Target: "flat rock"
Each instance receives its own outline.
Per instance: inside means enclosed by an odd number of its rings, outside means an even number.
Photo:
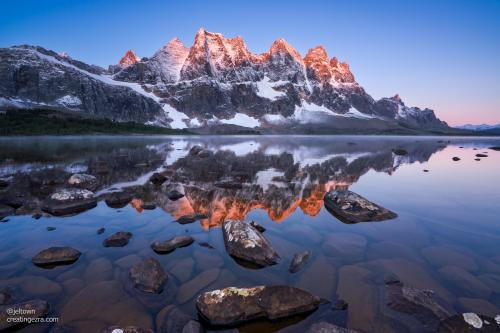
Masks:
[[[46,199],[42,205],[42,210],[50,214],[57,216],[67,215],[81,212],[93,208],[98,204],[93,192],[85,189],[70,188],[68,189],[61,189],[55,192]]]
[[[316,310],[321,302],[320,298],[300,289],[288,286],[278,285],[271,286],[260,286],[249,288],[240,288],[230,287],[206,292],[197,297],[196,306],[200,315],[212,325],[223,326],[231,326],[259,318],[265,318],[273,320]]]
[[[324,322],[318,322],[320,323],[315,323],[305,332],[308,333],[358,333],[359,331],[349,329],[338,326],[330,323]]]
[[[132,195],[126,192],[111,192],[105,196],[105,202],[108,207],[113,208],[122,208],[129,204],[132,199]]]
[[[289,271],[290,273],[294,273],[298,272],[307,261],[309,258],[311,254],[309,251],[304,251],[295,254],[289,267]]]
[[[268,240],[257,230],[249,224],[238,221],[226,221],[223,225],[223,236],[226,249],[229,254],[233,257],[255,265],[259,267],[264,267],[278,263],[279,257]]]
[[[11,207],[4,204],[0,203],[0,219],[4,218],[5,217],[12,215],[14,215],[15,211],[15,209]]]
[[[176,201],[184,197],[184,194],[176,190],[172,190],[167,193],[167,198],[172,201]]]
[[[168,305],[159,312],[156,318],[156,325],[158,333],[203,333],[204,331],[199,323],[184,313],[179,309],[172,305]]]
[[[160,253],[168,253],[173,251],[177,248],[181,247],[185,247],[191,245],[194,241],[194,239],[190,236],[182,235],[184,236],[178,236],[168,240],[164,241],[154,241],[151,245],[151,247],[155,252]]]
[[[352,223],[376,221],[380,221],[397,218],[397,214],[383,207],[379,206],[363,197],[349,190],[335,190],[327,193],[324,198],[324,203],[329,212],[340,220],[345,223]]]
[[[188,301],[195,296],[204,288],[209,285],[213,282],[216,281],[221,271],[217,268],[214,268],[204,271],[191,280],[181,285],[178,291],[177,296],[177,302],[182,304]]]
[[[67,183],[72,186],[75,187],[91,190],[95,190],[96,189],[98,184],[97,179],[96,177],[88,174],[74,174],[68,179]]]
[[[155,258],[149,258],[144,261],[136,264],[130,269],[129,276],[133,283],[136,288],[144,292],[153,293],[159,293],[163,291],[163,287],[168,278],[160,263]]]
[[[16,326],[21,323],[8,322],[8,317],[18,317],[22,315],[15,315],[9,316],[7,312],[9,308],[19,310],[23,312],[22,318],[41,318],[47,315],[49,311],[49,305],[47,301],[37,299],[19,303],[8,305],[0,306],[0,331],[8,329]]]
[[[122,247],[128,244],[129,240],[133,236],[131,232],[120,231],[113,234],[107,238],[103,241],[103,245],[106,247]]]
[[[421,322],[424,326],[434,330],[438,327],[439,322],[447,318],[451,315],[443,306],[439,304],[435,298],[434,292],[430,290],[423,290],[404,285],[398,281],[392,281],[386,283],[388,297],[388,301],[387,305],[394,310],[412,315]]]
[[[81,256],[81,252],[73,248],[69,247],[51,247],[41,251],[32,258],[32,262],[36,265],[40,266],[51,265],[69,264],[75,262]]]

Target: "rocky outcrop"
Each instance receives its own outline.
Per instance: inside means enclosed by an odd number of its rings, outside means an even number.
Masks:
[[[373,203],[361,196],[349,190],[336,190],[327,193],[324,198],[325,207],[334,215],[342,221],[346,223],[353,223],[375,221],[381,221],[396,218],[397,214]]]
[[[250,225],[246,223],[238,221],[226,221],[223,225],[223,234],[225,246],[227,251],[233,258],[262,267],[272,265],[278,263],[279,257],[271,244],[260,232]]]
[[[265,318],[274,320],[312,311],[316,309],[321,303],[320,298],[312,295],[305,291],[293,287],[276,285],[277,286],[260,286],[249,288],[238,288],[232,287],[206,292],[200,295],[196,301],[196,306],[200,315],[212,325],[221,326],[233,326],[241,323],[260,318]]]

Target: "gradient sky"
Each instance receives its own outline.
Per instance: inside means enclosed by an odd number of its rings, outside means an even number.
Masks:
[[[314,45],[324,45],[329,54],[349,63],[357,80],[375,98],[400,94],[407,105],[433,108],[440,118],[452,125],[467,123],[500,123],[500,0],[383,0],[335,1],[331,0],[281,1],[196,1],[182,0],[178,1],[52,0],[11,1],[1,0],[0,25],[0,47],[22,44],[33,44],[57,51],[67,51],[73,58],[104,66],[117,62],[126,50],[133,49],[140,56],[149,56],[176,35],[188,46],[192,44],[195,32],[202,26],[209,31],[220,32],[229,37],[241,35],[252,52],[265,52],[276,38],[284,37],[303,55]]]

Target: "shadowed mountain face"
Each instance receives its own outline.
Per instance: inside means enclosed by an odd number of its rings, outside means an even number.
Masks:
[[[2,141],[3,162],[0,166],[0,177],[8,181],[9,187],[0,192],[0,201],[16,208],[18,214],[31,214],[39,212],[41,202],[57,189],[69,187],[67,181],[73,173],[84,173],[96,176],[98,186],[95,190],[103,198],[109,193],[122,189],[138,200],[133,203],[142,212],[141,203],[153,203],[176,218],[199,213],[208,217],[200,221],[206,229],[215,226],[219,226],[226,220],[243,220],[254,209],[263,209],[274,222],[281,222],[298,209],[308,216],[317,216],[322,206],[325,192],[335,189],[347,189],[369,170],[390,174],[403,164],[427,161],[432,154],[444,147],[444,143],[433,140],[418,141],[413,140],[379,139],[358,139],[297,138],[296,142],[263,136],[263,138],[187,139],[171,140],[148,138],[130,140],[113,138],[91,139],[86,143],[70,139],[62,140],[52,139],[40,140],[33,144],[28,144],[31,139],[11,145],[8,140]],[[163,174],[167,179],[162,185],[155,185],[148,180],[155,171]],[[175,201],[168,199],[167,193],[174,189],[186,195],[182,199]]]

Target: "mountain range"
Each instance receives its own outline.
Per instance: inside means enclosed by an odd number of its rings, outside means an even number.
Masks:
[[[166,127],[199,129],[250,128],[266,133],[319,133],[337,131],[386,131],[394,133],[409,131],[441,132],[452,130],[446,123],[438,119],[432,110],[406,106],[398,95],[377,100],[371,97],[356,80],[348,64],[328,55],[324,47],[318,46],[310,49],[304,57],[284,39],[277,39],[266,53],[256,54],[249,51],[242,37],[226,38],[222,34],[209,32],[201,28],[196,34],[192,46],[188,48],[177,37],[171,40],[150,57],[139,58],[130,49],[118,63],[106,69],[76,60],[65,54],[61,54],[36,46],[21,45],[0,49],[0,105],[11,108],[54,108],[88,116],[104,117],[119,121],[131,121]]]

